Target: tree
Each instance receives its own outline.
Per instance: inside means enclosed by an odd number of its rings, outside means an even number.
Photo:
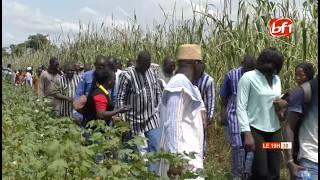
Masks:
[[[8,52],[8,47],[2,47],[2,57],[9,57],[10,55]]]
[[[21,56],[26,52],[27,48],[27,47],[26,43],[21,43],[17,45],[16,45],[13,50],[12,53],[14,56]]]
[[[45,46],[50,44],[50,41],[47,39],[48,35],[44,35],[37,33],[39,34],[34,35],[30,35],[28,38],[28,39],[25,43],[27,48],[31,48],[36,51],[44,47]]]

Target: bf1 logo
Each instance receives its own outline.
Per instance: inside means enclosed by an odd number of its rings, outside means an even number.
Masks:
[[[269,21],[269,34],[272,36],[280,37],[285,36],[290,36],[292,34],[292,30],[293,22],[291,19],[287,18],[274,18]]]

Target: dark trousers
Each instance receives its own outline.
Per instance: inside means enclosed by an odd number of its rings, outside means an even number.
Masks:
[[[257,180],[276,180],[280,179],[280,164],[282,156],[281,154],[281,150],[270,150],[262,149],[262,143],[265,142],[281,142],[282,138],[281,137],[281,130],[279,130],[275,132],[264,132],[256,129],[252,127],[249,128],[251,128],[251,132],[255,142],[255,149],[253,162],[252,169],[252,178],[250,179]]]

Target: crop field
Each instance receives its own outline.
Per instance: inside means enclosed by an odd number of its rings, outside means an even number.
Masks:
[[[47,65],[50,57],[55,56],[63,63],[75,62],[92,63],[98,54],[110,55],[119,57],[125,65],[129,59],[134,59],[139,51],[143,49],[149,50],[152,55],[152,61],[159,64],[166,55],[174,56],[177,48],[181,43],[199,43],[202,47],[204,60],[206,60],[206,72],[214,78],[216,90],[215,121],[209,128],[208,151],[204,173],[208,179],[221,180],[230,179],[231,175],[230,158],[231,150],[225,138],[223,128],[219,126],[220,104],[219,92],[225,73],[229,70],[239,65],[242,56],[246,54],[258,55],[261,50],[267,47],[276,47],[285,55],[285,62],[280,75],[283,92],[295,86],[294,79],[294,67],[301,62],[311,62],[317,67],[318,12],[317,1],[308,0],[303,3],[303,10],[298,10],[287,0],[278,4],[265,0],[258,0],[252,4],[244,0],[240,0],[237,15],[237,21],[231,21],[228,11],[221,17],[215,17],[205,12],[194,11],[194,19],[184,21],[183,17],[168,19],[176,16],[174,11],[163,15],[168,18],[165,22],[155,25],[152,31],[144,31],[137,23],[134,17],[126,27],[111,26],[107,27],[103,24],[90,24],[85,27],[80,27],[80,32],[69,39],[64,39],[60,47],[48,45],[37,51],[23,54],[19,56],[2,59],[4,65],[10,62],[14,68],[38,67],[43,64]],[[38,101],[30,90],[5,84],[2,88],[3,93],[2,100],[3,104],[2,115],[2,179],[95,179],[93,174],[97,174],[106,179],[131,179],[131,175],[135,179],[151,179],[155,178],[145,170],[143,158],[120,145],[119,138],[114,138],[99,147],[83,146],[79,128],[69,118],[53,119],[42,101]],[[293,34],[289,37],[273,37],[268,34],[268,21],[274,17],[287,17],[293,19]],[[92,156],[99,151],[101,147],[119,150],[119,156],[130,156],[132,162],[126,163],[117,159],[106,162],[101,166],[95,168],[96,172],[92,172],[91,167],[95,166]],[[107,130],[115,137],[127,128],[120,126],[115,130]],[[288,179],[287,170],[282,164],[281,179]],[[169,157],[174,161],[178,161],[173,157]],[[97,139],[101,138],[97,132]]]

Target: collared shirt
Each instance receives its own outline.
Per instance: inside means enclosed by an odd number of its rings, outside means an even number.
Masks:
[[[228,102],[227,105],[227,112],[226,116],[228,121],[228,126],[230,130],[231,133],[240,133],[240,129],[239,124],[236,113],[236,107],[237,87],[240,79],[243,74],[243,69],[240,65],[240,67],[230,70],[226,75],[224,79],[224,81],[221,88],[220,95],[222,97],[226,97]]]
[[[55,83],[54,92],[54,93],[58,93],[68,97],[73,98],[75,95],[76,87],[77,87],[80,80],[80,78],[78,75],[74,74],[73,78],[71,80],[67,78],[64,76],[60,77],[58,81]],[[72,117],[72,112],[73,106],[72,108],[72,103],[65,100],[60,100],[59,98],[59,115],[65,117]]]
[[[91,88],[94,75],[94,70],[89,70],[91,71],[88,71],[84,73],[83,74],[79,83],[76,90],[75,99],[77,99],[81,96],[84,95],[88,95],[89,92]]]
[[[273,102],[275,99],[280,98],[281,92],[281,82],[279,76],[275,75],[273,77],[272,83],[272,87],[270,87],[266,78],[261,72],[257,70],[253,70],[245,73],[240,79],[238,86],[237,104],[237,108],[236,112],[240,124],[240,128],[241,132],[250,131],[250,126],[262,131],[267,132],[274,132],[280,129],[280,124]]]
[[[187,77],[183,74],[176,74],[169,82],[166,88],[164,89],[163,94],[159,108],[160,112],[160,128],[161,132],[160,149],[174,153],[195,152],[195,159],[190,160],[189,164],[196,168],[203,168],[203,143],[204,139],[203,128],[203,124],[201,115],[201,111],[206,110],[202,100],[201,95],[197,87],[193,85]],[[160,164],[160,174],[165,176],[169,165],[162,161]]]
[[[159,127],[159,115],[157,107],[159,103],[161,94],[160,90],[160,86],[156,75],[153,69],[151,68],[148,69],[145,74],[138,73],[134,67],[131,67],[121,73],[119,77],[119,88],[117,96],[116,106],[117,108],[122,107],[125,105],[130,105],[132,109],[125,113],[125,119],[129,122],[130,130],[135,134],[146,132],[152,129]]]
[[[204,73],[200,79],[195,83],[196,85],[199,89],[206,108],[208,119],[210,121],[212,120],[214,115],[215,97],[215,92],[214,79],[206,73]]]
[[[304,158],[314,162],[318,163],[318,83],[318,79],[311,80],[311,102],[305,108],[304,99],[304,92],[301,87],[291,92],[290,95],[288,105],[288,112],[295,112],[303,115],[302,121],[301,125],[299,129],[299,152],[298,157],[299,159]]]

